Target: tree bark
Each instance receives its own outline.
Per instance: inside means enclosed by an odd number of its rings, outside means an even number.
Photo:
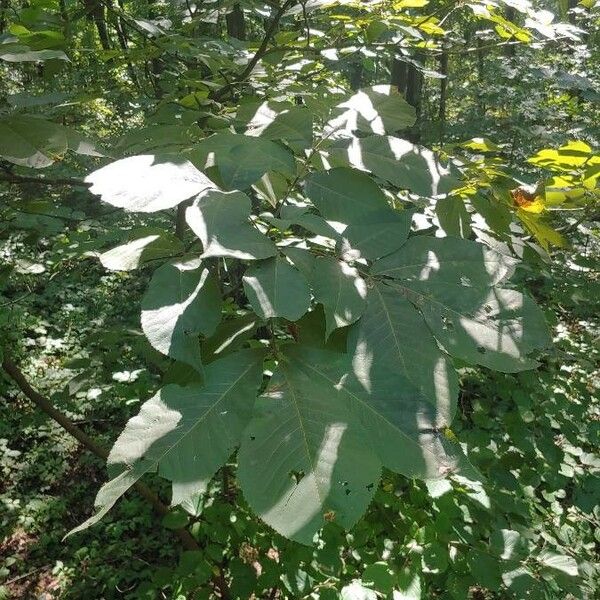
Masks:
[[[440,80],[440,87],[439,110],[438,115],[440,130],[440,141],[443,141],[445,133],[446,115],[447,94],[448,82],[448,54],[445,48],[443,48],[439,59],[440,61],[439,67],[440,73],[445,76]]]
[[[394,58],[392,63],[391,72],[391,77],[390,81],[391,85],[397,88],[400,93],[404,94],[406,93],[407,75],[407,65],[404,61]]]
[[[246,29],[244,13],[239,3],[235,3],[231,12],[226,15],[227,32],[229,36],[241,40],[246,40]]]
[[[505,14],[507,20],[514,23],[516,18],[516,8],[508,6],[506,9]],[[515,56],[516,49],[514,44],[507,44],[504,48],[504,53],[506,57],[511,58]]]
[[[4,33],[6,26],[6,15],[8,11],[9,3],[10,0],[0,0],[0,34]]]

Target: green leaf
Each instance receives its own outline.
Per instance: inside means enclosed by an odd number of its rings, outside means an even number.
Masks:
[[[500,529],[493,532],[490,538],[490,549],[503,560],[513,560],[523,558],[527,556],[527,548],[526,541],[521,534],[517,531],[506,529]]]
[[[58,60],[69,61],[68,57],[63,51],[55,50],[32,50],[25,46],[14,44],[2,44],[0,47],[0,59],[9,62],[41,62],[53,59]]]
[[[279,172],[291,176],[295,175],[296,169],[294,157],[287,149],[276,143],[265,139],[229,133],[218,133],[199,142],[190,156],[193,163],[203,170],[216,165],[224,186],[226,190],[246,189],[259,180],[263,175],[269,171]]]
[[[320,216],[309,212],[308,207],[304,207],[291,205],[282,205],[280,211],[280,218],[270,218],[269,221],[275,226],[282,230],[286,230],[292,225],[297,225],[314,234],[335,240],[339,239],[339,234],[327,221]]]
[[[379,212],[372,212],[360,222],[350,224],[344,231],[339,246],[343,258],[356,260],[362,258],[373,260],[391,253],[401,247],[408,238],[411,226],[413,210],[396,211],[389,208]]]
[[[343,587],[341,591],[341,600],[377,600],[377,593],[369,588],[364,587],[360,581],[353,581],[352,583]]]
[[[328,256],[329,257],[319,257],[315,260],[310,280],[315,300],[323,305],[326,318],[326,337],[328,337],[334,329],[352,324],[359,319],[365,308],[365,301],[367,290],[365,282],[359,275],[358,270],[344,262]]]
[[[154,212],[174,207],[181,202],[210,188],[214,188],[214,184],[188,161],[174,156],[139,155],[116,161],[88,175],[85,181],[91,184],[90,192],[100,196],[103,201],[131,212]]]
[[[406,281],[433,281],[441,283],[460,283],[473,286],[492,286],[510,277],[514,271],[516,260],[498,253],[479,243],[452,238],[435,238],[428,236],[417,236],[409,239],[400,250],[377,261],[372,268],[372,273]]]
[[[284,536],[309,545],[315,533],[330,519],[346,528],[351,527],[363,514],[372,498],[379,478],[380,465],[366,441],[366,434],[350,414],[343,392],[336,389],[332,382],[310,367],[326,360],[336,360],[339,355],[294,346],[286,349],[268,389],[258,405],[253,419],[245,432],[239,454],[238,476],[246,499],[255,512],[268,524]]]
[[[530,298],[516,291],[499,288],[474,288],[432,280],[398,283],[393,284],[419,308],[435,337],[449,354],[471,363],[478,364],[503,372],[515,372],[535,368],[539,362],[526,356],[532,352],[549,346],[550,339],[543,313]]]
[[[293,148],[298,150],[311,147],[313,136],[313,120],[311,111],[305,107],[283,102],[266,101],[262,103],[254,103],[241,106],[236,116],[246,124],[246,136],[259,137],[271,140],[285,140]]]
[[[203,245],[203,257],[226,256],[247,260],[267,258],[276,255],[276,247],[270,239],[258,231],[249,221],[251,210],[251,201],[243,192],[222,192],[215,190],[211,190],[197,197],[193,205],[186,210],[186,219],[189,226],[200,239]]]
[[[392,590],[396,579],[395,575],[386,562],[376,562],[366,567],[361,577],[362,582],[370,588],[374,589],[384,594],[389,594]]]
[[[184,248],[183,244],[176,236],[160,230],[156,232],[153,228],[143,228],[130,232],[131,240],[99,255],[100,262],[106,269],[114,271],[128,271],[133,270],[150,261],[160,259],[166,259],[183,252]]]
[[[217,280],[197,258],[186,262],[167,263],[155,271],[142,302],[141,322],[144,333],[153,347],[164,354],[193,366],[201,371],[199,337],[200,332],[208,337],[213,333],[221,319],[221,296]]]
[[[365,138],[355,138],[338,143],[331,151],[334,156],[353,167],[365,171],[369,171],[379,178],[390,183],[400,189],[405,189],[421,196],[432,197],[447,193],[460,184],[449,167],[443,165],[432,151],[403,139],[390,136],[370,136]]]
[[[467,558],[467,562],[475,580],[483,587],[493,591],[499,591],[502,581],[499,562],[496,558],[485,553],[470,548]]]
[[[0,157],[18,165],[34,168],[42,168],[47,167],[66,153],[68,148],[68,143],[65,131],[60,125],[35,117],[26,115],[14,115],[0,118]]]
[[[334,110],[334,117],[326,124],[325,133],[328,137],[351,136],[355,131],[379,134],[393,133],[412,126],[416,120],[416,112],[413,106],[409,105],[393,85],[377,85],[359,91],[348,100],[338,105]]]
[[[258,326],[263,322],[253,313],[249,313],[241,316],[235,316],[220,323],[212,336],[202,342],[201,349],[203,362],[207,364],[238,349],[244,342],[253,336]]]
[[[141,407],[140,413],[129,421],[114,445],[108,459],[109,466],[125,469],[118,476],[102,486],[94,503],[98,512],[72,531],[69,535],[86,528],[99,521],[125,492],[146,473],[155,471],[172,482],[173,490],[172,505],[182,504],[206,490],[207,484],[219,467],[225,463],[239,442],[242,433],[250,418],[257,389],[262,379],[264,352],[256,350],[243,350],[214,362],[205,368],[205,385],[194,384],[186,387],[167,385]]]
[[[352,328],[349,338],[349,352],[353,357],[355,374],[368,388],[372,379],[377,378],[379,369],[398,373],[408,380],[435,408],[438,416],[434,426],[439,428],[450,423],[454,414],[458,392],[458,378],[450,361],[439,349],[423,318],[413,305],[396,290],[384,284],[380,283],[370,287],[367,298],[367,307],[358,324]],[[368,369],[364,372],[360,372],[363,367]]]
[[[536,558],[541,565],[546,568],[559,571],[567,575],[575,577],[579,574],[578,567],[576,560],[569,556],[552,552],[548,550],[542,550]]]
[[[398,576],[398,581],[397,588],[393,592],[393,600],[421,600],[422,597],[421,582],[419,574],[409,569],[404,569]]]
[[[385,195],[373,180],[367,175],[353,169],[345,168],[338,168],[325,172],[316,172],[306,177],[305,191],[307,196],[316,207],[321,215],[327,219],[347,224],[354,223],[359,223],[365,218],[374,213],[380,213],[389,208]]]
[[[246,295],[255,313],[263,319],[277,317],[281,317],[294,322],[306,313],[310,306],[310,290],[304,276],[283,258],[275,257],[254,265],[249,268],[243,277],[243,284]]]
[[[447,198],[439,199],[436,204],[436,212],[441,228],[447,235],[467,239],[471,236],[471,218],[465,206],[465,202],[460,198],[452,196]]]

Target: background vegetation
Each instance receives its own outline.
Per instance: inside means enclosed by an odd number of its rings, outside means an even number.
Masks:
[[[354,600],[440,598],[596,598],[599,590],[600,406],[600,284],[598,262],[598,156],[600,80],[600,9],[594,1],[522,0],[324,2],[93,0],[0,0],[0,345],[6,371],[0,377],[0,598],[310,598]],[[460,394],[452,432],[482,476],[477,484],[459,477],[422,481],[386,471],[366,514],[348,533],[333,521],[326,525],[317,544],[306,546],[282,537],[255,516],[237,485],[235,454],[213,479],[196,515],[175,508],[159,516],[145,497],[132,490],[94,527],[63,540],[64,535],[92,514],[95,493],[106,478],[105,461],[91,453],[21,392],[6,367],[8,357],[42,395],[103,448],[109,448],[125,425],[161,384],[185,380],[187,370],[155,350],[141,333],[139,306],[165,244],[138,259],[139,269],[107,268],[107,250],[153,231],[181,235],[181,220],[172,209],[140,215],[109,206],[90,193],[82,178],[109,161],[136,154],[186,151],[214,132],[241,126],[257,100],[289,101],[307,108],[316,124],[326,123],[328,111],[354,92],[379,84],[391,84],[415,110],[415,124],[399,126],[403,137],[457,161],[464,188],[443,201],[423,193],[405,196],[419,211],[413,230],[479,241],[522,261],[515,277],[543,309],[554,343],[536,370],[504,374],[459,362]],[[233,294],[222,310],[229,316],[246,315],[248,301]],[[151,474],[145,482],[167,503],[170,492],[165,481]],[[16,151],[10,133],[19,119],[28,148]],[[45,123],[69,128],[63,145]],[[181,540],[182,527],[194,541]],[[269,197],[263,188],[253,199]]]

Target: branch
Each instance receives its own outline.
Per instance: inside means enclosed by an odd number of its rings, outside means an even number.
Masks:
[[[100,458],[107,460],[109,452],[99,445],[65,415],[55,408],[49,400],[34,389],[14,362],[4,352],[4,356],[1,367],[10,376],[27,398],[54,420],[91,452]],[[169,513],[169,507],[162,502],[156,493],[141,481],[137,481],[133,486],[137,491],[154,509],[161,517]],[[216,565],[218,570],[218,574],[213,573],[211,580],[212,585],[219,592],[220,600],[231,600],[231,595],[227,581],[220,565]],[[172,531],[177,536],[186,550],[198,551],[202,549],[194,537],[184,527]]]
[[[2,363],[2,367],[29,400],[56,422],[96,456],[105,460],[108,458],[109,452],[78,427],[65,415],[54,407],[50,400],[39,393],[31,386],[15,363],[5,355]],[[159,515],[165,516],[170,510],[151,489],[139,480],[133,486],[144,499],[148,501]],[[189,550],[200,550],[200,546],[189,532],[184,529],[178,529],[173,532],[178,536],[185,548]]]
[[[10,183],[20,185],[31,184],[35,184],[51,186],[68,186],[89,188],[91,184],[76,178],[49,178],[17,175],[9,172],[0,174],[0,181],[4,181]]]
[[[296,0],[286,0],[277,10],[267,29],[260,45],[256,52],[250,60],[243,71],[235,78],[234,82],[228,83],[215,91],[211,96],[212,99],[217,100],[221,98],[227,93],[236,85],[245,81],[250,75],[257,64],[266,53],[269,44],[272,38],[275,33],[281,19],[289,7],[296,3]]]

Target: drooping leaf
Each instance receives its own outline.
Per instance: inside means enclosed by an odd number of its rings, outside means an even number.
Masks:
[[[218,133],[203,140],[196,145],[189,158],[202,170],[216,165],[224,187],[228,190],[245,189],[255,183],[268,171],[273,171],[293,176],[296,169],[294,158],[290,151],[275,142],[265,139],[230,133]]]
[[[461,198],[450,196],[450,197],[439,199],[436,204],[436,213],[442,230],[449,236],[459,237],[464,239],[468,239],[471,233],[471,218],[465,206],[465,202]]]
[[[310,280],[311,285],[315,299],[323,305],[326,318],[326,338],[330,335],[334,329],[352,324],[359,319],[365,308],[365,300],[367,292],[366,284],[359,274],[356,268],[352,267],[345,262],[329,257],[319,257],[315,260]]]
[[[200,356],[199,333],[209,337],[215,330],[221,318],[221,295],[216,279],[197,258],[186,262],[167,263],[155,271],[142,302],[141,322],[144,333],[153,347],[164,354],[193,366],[201,370]]]
[[[65,129],[56,124],[37,117],[26,115],[13,115],[0,118],[0,157],[18,165],[35,168],[43,168],[47,167],[67,153],[68,143]]]
[[[244,350],[230,355],[212,363],[205,369],[205,383],[186,386],[167,385],[143,405],[138,415],[130,420],[112,448],[107,462],[113,467],[123,469],[122,473],[101,487],[94,504],[98,512],[70,533],[79,531],[96,523],[135,482],[148,472],[158,471],[159,475],[172,482],[173,490],[172,505],[181,504],[204,492],[209,481],[217,470],[229,457],[239,442],[242,433],[250,418],[257,389],[262,377],[263,352],[259,350]]]
[[[342,392],[337,391],[330,381],[311,369],[305,362],[318,364],[321,359],[334,360],[339,356],[331,353],[316,354],[317,350],[287,349],[267,390],[257,407],[255,416],[244,434],[239,455],[238,476],[246,499],[259,516],[282,535],[309,545],[314,535],[329,519],[347,528],[351,527],[363,513],[371,500],[379,478],[379,461],[369,449],[366,434],[350,414]]]
[[[245,292],[256,314],[263,318],[282,317],[294,322],[307,312],[310,305],[310,290],[304,276],[284,259],[279,257],[275,257],[253,265],[247,270],[243,277],[243,284]]]
[[[181,202],[204,191],[215,187],[213,183],[189,161],[173,156],[139,155],[116,161],[88,175],[85,181],[91,184],[90,192],[100,196],[103,201],[131,212],[154,212],[174,207]]]
[[[52,59],[57,60],[69,61],[68,57],[63,51],[46,49],[44,50],[33,50],[25,46],[18,44],[0,44],[0,60],[13,63],[24,62],[41,62]]]
[[[423,318],[414,306],[396,290],[380,282],[368,290],[367,307],[358,324],[353,327],[349,336],[349,352],[353,357],[355,375],[368,386],[373,378],[378,377],[378,370],[382,368],[388,372],[397,372],[413,384],[425,398],[431,402],[442,416],[441,421],[447,424],[451,422],[458,394],[458,380],[455,370],[450,362],[439,349]],[[363,373],[360,369],[367,369]]]
[[[396,252],[377,261],[372,268],[371,273],[409,281],[424,281],[435,280],[435,282],[459,283],[475,286],[492,286],[510,277],[514,271],[516,260],[496,252],[479,243],[452,238],[434,238],[427,236],[416,236],[410,238],[403,247]]]
[[[215,190],[211,190],[197,197],[193,205],[186,209],[186,220],[191,229],[201,239],[203,246],[203,257],[226,256],[247,260],[267,258],[276,255],[276,247],[270,239],[264,235],[250,223],[249,218],[251,211],[251,201],[244,193],[236,191],[232,192],[222,192]]]
[[[157,232],[150,228],[143,228],[131,232],[130,236],[131,240],[127,242],[100,254],[99,258],[103,266],[107,269],[115,271],[128,271],[133,270],[150,261],[158,259],[165,259],[183,252],[184,248],[180,240],[175,236],[167,232],[161,231]]]
[[[416,119],[416,111],[392,85],[377,85],[359,91],[348,100],[338,105],[334,110],[334,117],[326,124],[325,133],[328,137],[349,137],[356,131],[378,134],[394,133],[413,125]]]
[[[347,168],[337,168],[326,172],[316,172],[307,177],[305,187],[306,195],[326,219],[346,224],[359,223],[366,217],[374,213],[379,213],[389,208],[386,198],[382,191],[370,177],[356,170]]]
[[[390,136],[375,135],[363,138],[354,138],[340,142],[331,151],[336,158],[357,169],[370,172],[400,189],[405,189],[422,196],[432,197],[447,193],[459,185],[459,181],[453,174],[449,166],[444,166],[432,151],[403,139]]]

